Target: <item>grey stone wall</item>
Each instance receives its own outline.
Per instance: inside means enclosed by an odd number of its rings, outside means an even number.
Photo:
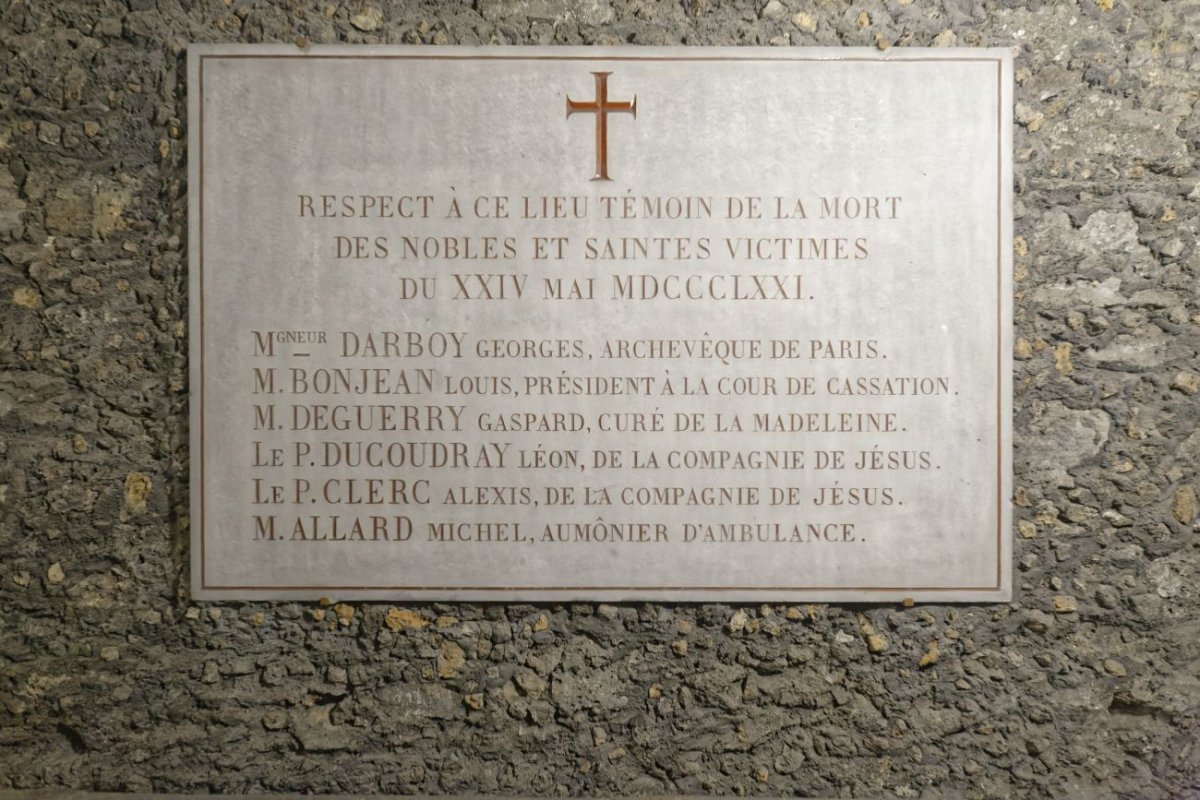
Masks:
[[[0,24],[0,789],[59,787],[110,791],[620,794],[649,793],[929,797],[1184,798],[1200,796],[1200,553],[1197,534],[1197,467],[1200,462],[1200,252],[1200,3],[1195,0],[988,0],[525,1],[460,3],[304,0],[3,0]],[[1013,46],[1016,57],[1016,603],[981,607],[387,605],[193,604],[187,597],[185,46],[187,41],[695,45]]]

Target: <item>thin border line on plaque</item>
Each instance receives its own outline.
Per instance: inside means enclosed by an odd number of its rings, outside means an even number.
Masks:
[[[482,592],[567,592],[590,591],[665,593],[694,591],[721,592],[995,592],[1003,590],[1003,426],[1003,240],[1003,78],[1005,59],[997,56],[926,58],[829,57],[688,56],[480,54],[347,54],[317,53],[197,54],[199,149],[198,157],[199,177],[198,217],[199,225],[199,372],[200,488],[200,589],[204,591],[274,591],[437,592],[459,591]],[[996,416],[996,566],[994,586],[885,586],[863,587],[835,586],[697,586],[582,585],[560,586],[458,586],[368,585],[346,586],[320,585],[216,585],[207,583],[205,507],[204,400],[205,343],[204,324],[204,64],[207,60],[251,60],[258,59],[399,60],[462,61],[638,61],[661,62],[852,63],[892,64],[897,63],[996,63]]]

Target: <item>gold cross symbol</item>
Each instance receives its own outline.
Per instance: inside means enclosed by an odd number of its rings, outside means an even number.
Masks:
[[[609,180],[607,160],[607,114],[612,113],[630,113],[636,118],[637,95],[631,101],[609,101],[607,91],[607,79],[611,72],[593,72],[596,98],[592,101],[574,101],[568,96],[566,100],[566,114],[568,118],[575,112],[595,113],[596,117],[595,122],[595,173],[591,180]]]

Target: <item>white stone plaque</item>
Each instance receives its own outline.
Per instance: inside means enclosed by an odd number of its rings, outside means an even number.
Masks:
[[[196,45],[189,52],[192,589],[196,598],[755,601],[995,601],[1010,599],[1011,56],[995,49],[391,48]]]

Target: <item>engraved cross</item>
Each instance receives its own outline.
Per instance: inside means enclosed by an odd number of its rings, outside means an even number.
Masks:
[[[607,79],[611,72],[592,72],[595,79],[595,99],[591,101],[576,101],[567,96],[566,101],[566,114],[568,118],[575,112],[595,113],[595,173],[591,180],[609,180],[607,160],[607,114],[612,113],[630,113],[636,118],[637,95],[631,101],[609,101],[607,91]]]

